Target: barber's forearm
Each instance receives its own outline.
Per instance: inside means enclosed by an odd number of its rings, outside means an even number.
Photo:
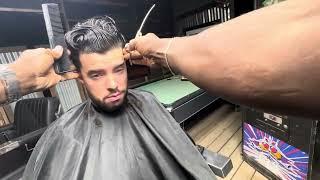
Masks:
[[[18,66],[14,63],[10,64],[0,65],[0,81],[1,79],[0,88],[0,104],[5,104],[13,101],[11,100],[9,96],[14,95],[16,96],[14,97],[20,97],[24,95],[37,90],[36,82],[36,78],[34,77],[29,73],[25,73],[21,66]]]
[[[318,33],[320,30],[320,5],[318,1],[310,0],[308,2],[300,0],[291,0],[289,1],[248,14],[213,28],[191,38],[178,38],[173,42],[172,47],[169,51],[170,64],[174,67],[182,74],[189,78],[198,85],[214,93],[216,93],[228,99],[248,105],[252,105],[266,110],[300,114],[307,113],[306,115],[316,116],[317,108],[320,104],[320,100],[317,91],[320,87],[320,63],[320,37]]]

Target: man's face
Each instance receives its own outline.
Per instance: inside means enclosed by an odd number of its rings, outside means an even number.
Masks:
[[[80,74],[80,81],[86,88],[90,97],[94,104],[106,111],[111,112],[119,108],[123,103],[125,99],[127,90],[127,71],[126,66],[123,55],[122,48],[114,48],[102,54],[96,53],[84,54],[80,54],[80,57],[79,57],[81,65]]]

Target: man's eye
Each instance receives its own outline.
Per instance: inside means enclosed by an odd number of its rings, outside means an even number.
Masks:
[[[101,74],[93,74],[89,76],[91,77],[89,78],[96,79],[102,76]]]
[[[117,72],[121,72],[125,69],[122,67],[120,68],[118,68],[114,71]]]

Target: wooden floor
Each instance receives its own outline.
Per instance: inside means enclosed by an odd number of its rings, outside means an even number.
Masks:
[[[217,178],[220,179],[249,180],[265,180],[267,179],[252,167],[242,160],[241,150],[242,146],[242,142],[241,113],[239,112],[235,112],[235,109],[232,105],[225,104],[220,107],[213,111],[212,111],[204,117],[200,117],[192,127],[187,130],[196,143],[201,145],[207,148],[212,151],[217,152],[223,155],[227,156],[231,158],[233,164],[233,168],[226,178]]]

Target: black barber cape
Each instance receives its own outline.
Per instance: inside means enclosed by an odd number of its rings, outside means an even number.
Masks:
[[[108,113],[102,112],[93,107],[92,102],[88,101],[73,108],[67,112],[50,126],[39,140],[30,158],[25,170],[23,180],[79,180],[83,179],[90,180],[137,180],[170,179],[174,180],[185,179],[211,180],[215,179],[215,177],[201,155],[178,124],[160,103],[150,93],[133,90],[129,90],[128,92],[126,105],[118,112],[114,113]]]

